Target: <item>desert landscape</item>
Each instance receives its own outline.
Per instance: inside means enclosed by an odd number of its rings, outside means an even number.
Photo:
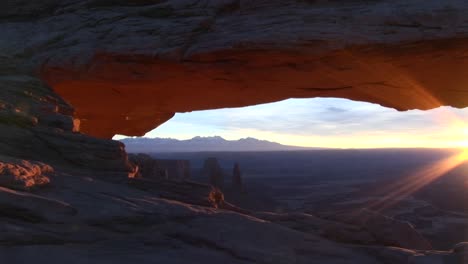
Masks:
[[[455,140],[446,135],[455,149],[398,149],[344,149],[338,144],[333,149],[294,147],[260,139],[263,151],[235,149],[219,151],[219,145],[233,147],[220,139],[208,152],[179,149],[176,153],[157,148],[134,152],[128,143],[111,139],[116,135],[141,137],[179,114],[202,110],[244,107],[295,98],[340,98],[371,103],[407,113],[445,107],[468,108],[468,19],[468,2],[463,0],[440,1],[436,0],[320,0],[314,1],[290,0],[49,0],[39,1],[5,0],[0,9],[0,224],[0,263],[64,263],[75,264],[138,263],[250,263],[273,264],[329,263],[398,264],[468,263],[466,180],[468,159],[466,133]],[[451,115],[440,115],[443,126],[455,130],[468,128],[466,119]],[[289,110],[277,112],[264,122],[280,129],[279,116],[293,117]],[[354,127],[380,114],[376,109],[368,110],[364,118],[355,118]],[[258,142],[245,132],[247,139],[239,140],[245,149]],[[416,139],[424,136],[408,128],[404,132]],[[315,115],[292,120],[298,122],[321,117]],[[329,115],[338,116],[341,109],[330,108]],[[427,143],[439,140],[438,136],[429,135]],[[336,133],[343,124],[336,122],[332,126]],[[392,127],[398,121],[387,120]],[[307,131],[312,135],[318,126]]]
[[[455,154],[457,150],[415,149],[380,149],[378,150],[321,150],[266,152],[219,152],[181,153],[155,153],[151,155],[156,158],[180,158],[190,160],[193,167],[192,174],[195,181],[209,183],[209,179],[202,174],[202,158],[212,156],[217,157],[225,175],[226,199],[240,207],[254,211],[265,211],[281,214],[309,214],[319,218],[341,221],[344,214],[351,214],[365,209],[373,211],[398,221],[409,222],[436,250],[450,250],[453,245],[466,240],[468,219],[466,197],[466,193],[468,163],[464,162],[452,170],[446,172],[430,182],[421,183],[410,192],[391,196],[400,189],[391,189],[387,187],[407,180],[409,176],[416,174],[427,166]],[[243,167],[243,192],[234,192],[231,188],[232,166],[236,161]],[[352,241],[357,238],[349,237],[337,238]],[[365,244],[372,244],[372,241],[360,241]]]

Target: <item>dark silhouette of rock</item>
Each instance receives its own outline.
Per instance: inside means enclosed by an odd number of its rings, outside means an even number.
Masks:
[[[234,165],[233,169],[232,184],[232,189],[235,191],[241,192],[245,190],[244,189],[242,179],[242,174],[238,163],[236,162]]]
[[[190,162],[187,160],[171,160],[153,159],[150,155],[139,153],[141,154],[129,154],[129,159],[132,163],[138,167],[138,172],[136,176],[137,178],[140,177],[148,179],[163,180],[180,180],[178,181],[188,180],[190,177]]]
[[[209,179],[209,183],[214,187],[221,189],[223,189],[224,185],[224,178],[222,170],[219,164],[217,159],[213,157],[209,157],[211,158],[207,158],[204,162],[204,165],[202,170],[202,174]]]
[[[166,175],[168,179],[181,181],[190,179],[190,162],[187,160],[182,160],[160,159],[156,159],[155,161],[158,165],[164,172]]]
[[[166,174],[160,168],[154,159],[150,156],[146,154],[140,154],[142,153],[138,154],[129,154],[128,157],[130,162],[134,164],[137,168],[137,173],[134,178],[139,178],[160,179],[166,179]]]
[[[74,117],[75,112],[72,106],[55,94],[53,90],[40,80],[17,72],[13,73],[4,72],[0,71],[0,155],[14,157],[18,159],[43,162],[48,164],[80,168],[81,169],[92,170],[95,175],[112,175],[111,179],[125,180],[133,171],[132,166],[128,163],[127,156],[122,143],[115,141],[94,138],[80,133],[80,120]],[[1,61],[5,63],[12,62],[9,60]]]
[[[211,200],[210,195],[213,189],[210,185],[187,181],[182,182],[170,180],[162,179],[148,178],[142,177],[144,178],[139,178],[131,179],[130,183],[131,185],[140,189],[150,191],[154,195],[173,200],[181,201],[187,203],[205,206],[215,206]]]

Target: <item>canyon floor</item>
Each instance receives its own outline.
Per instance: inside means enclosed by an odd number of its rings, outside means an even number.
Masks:
[[[194,175],[190,182],[163,182],[138,180],[118,181],[108,175],[56,167],[54,172],[47,171],[50,182],[48,186],[27,192],[5,188],[0,189],[1,212],[0,259],[2,263],[117,263],[384,263],[467,263],[468,244],[463,243],[468,218],[464,206],[466,165],[462,165],[409,195],[391,200],[379,190],[390,185],[396,180],[402,182],[404,173],[445,156],[450,152],[423,153],[419,151],[406,153],[394,152],[373,153],[363,152],[341,154],[319,151],[311,153],[191,153]],[[197,175],[197,159],[202,159],[208,155],[217,155],[228,179],[230,161],[237,160],[244,165],[245,192],[237,193],[229,188],[229,180],[226,181],[225,196],[229,206],[212,207],[207,200],[209,189],[201,175]],[[376,207],[380,201],[385,201],[385,206]],[[314,163],[323,164],[316,168]]]

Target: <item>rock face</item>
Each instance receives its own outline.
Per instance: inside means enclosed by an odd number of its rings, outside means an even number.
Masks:
[[[462,0],[442,1],[433,0],[325,1],[262,1],[214,0],[124,1],[70,0],[66,1],[50,0],[39,3],[16,0],[10,0],[0,14],[0,31],[4,37],[0,41],[0,59],[15,59],[13,64],[2,64],[1,69],[11,71],[24,70],[47,81],[59,95],[76,108],[75,117],[81,119],[81,131],[94,136],[109,138],[116,134],[141,135],[169,119],[177,112],[258,104],[294,97],[340,97],[377,103],[401,110],[418,108],[427,109],[443,105],[463,107],[468,105],[467,87],[468,77],[464,69],[468,68],[467,25],[468,3]],[[42,120],[70,127],[73,123],[61,119],[51,120]]]
[[[431,248],[407,224],[367,212],[357,223],[346,223],[346,232],[359,230],[359,240],[377,239],[382,246],[351,245],[333,241],[309,230],[304,223],[320,223],[308,216],[292,217],[256,215],[224,202],[222,192],[209,186],[187,182],[153,181],[135,178],[137,171],[129,161],[122,143],[106,140],[116,134],[141,135],[169,119],[177,112],[265,103],[293,97],[340,97],[377,103],[401,110],[416,108],[427,109],[442,105],[467,106],[468,60],[468,4],[465,0],[442,1],[430,0],[324,1],[154,0],[126,1],[88,0],[50,0],[40,1],[6,0],[0,10],[0,247],[0,259],[8,263],[132,263],[137,256],[138,263],[219,263],[376,263],[463,263],[466,259],[466,246],[460,243],[453,252],[416,251],[393,248],[399,246],[422,249]],[[205,166],[214,186],[223,188],[222,172],[216,159],[208,159]],[[30,188],[47,184],[50,188]],[[55,173],[46,165],[53,164]]]
[[[150,156],[146,154],[140,154],[129,154],[129,161],[136,166],[137,166],[137,172],[134,178],[138,178],[159,179],[167,179],[166,175],[160,168],[154,159]]]
[[[357,211],[341,213],[331,216],[331,219],[357,227],[369,233],[373,239],[379,243],[389,246],[395,246],[412,249],[422,249],[427,250],[432,249],[432,245],[407,222],[397,220],[366,209],[362,209]],[[346,233],[336,233],[338,239],[343,234],[346,238]],[[331,235],[334,230],[329,230]],[[352,235],[347,237],[353,237]],[[372,240],[368,241],[372,243]]]
[[[159,165],[166,173],[169,179],[181,181],[190,179],[190,161],[186,160],[158,159],[156,159],[156,161]]]
[[[242,175],[239,164],[236,162],[234,165],[233,169],[232,184],[232,189],[239,192],[243,191]]]
[[[217,159],[213,157],[212,157],[205,159],[202,171],[202,175],[203,175],[209,179],[209,183],[214,187],[222,189],[224,186],[224,178],[222,170],[219,164]]]
[[[94,138],[80,133],[80,121],[74,117],[74,109],[39,79],[31,76],[22,69],[15,68],[18,64],[16,60],[11,58],[5,58],[0,55],[0,160],[1,164],[10,164],[12,160],[8,156],[26,160],[39,161],[58,166],[71,166],[92,170],[98,173],[111,174],[116,178],[125,179],[133,169],[127,161],[127,155],[124,150],[124,145],[119,142]],[[37,175],[38,163],[30,162],[12,161],[17,170],[23,170],[21,178],[32,170],[31,174]],[[19,178],[11,174],[12,166],[5,165],[4,172],[13,177]],[[40,183],[38,175],[34,181]],[[10,172],[5,172],[7,167]],[[29,182],[34,178],[29,177]]]
[[[359,214],[366,220],[364,220],[358,216],[352,218],[349,214],[344,215],[340,214],[328,219],[320,218],[313,215],[301,213],[288,213],[280,214],[265,212],[255,213],[256,217],[284,225],[296,230],[309,233],[313,233],[338,242],[361,245],[375,245],[400,247],[410,249],[421,249],[430,250],[431,246],[416,230],[406,223],[396,221],[384,216],[369,212],[367,216],[363,216],[363,213]]]
[[[139,153],[141,154],[130,154],[129,157],[130,162],[137,166],[138,166],[138,172],[136,176],[148,179],[163,180],[175,180],[179,181],[188,180],[190,177],[190,162],[187,160],[169,160],[153,159],[150,155]]]
[[[50,183],[50,178],[47,176],[55,172],[52,167],[46,164],[38,162],[31,162],[23,160],[12,159],[10,158],[4,157],[0,159],[0,186],[16,189],[28,190],[36,187],[40,187],[46,185]]]
[[[227,210],[198,205],[201,200],[194,199],[183,202],[161,197],[170,193],[172,188],[139,179],[130,180],[142,185],[115,184],[98,178],[82,177],[78,174],[70,175],[58,171],[53,183],[55,187],[32,194],[0,187],[0,255],[2,260],[14,264],[35,261],[39,263],[133,263],[136,257],[140,263],[211,263],[215,261],[223,263],[263,263],[268,264],[337,263],[346,264],[356,263],[371,264],[432,263],[433,259],[448,260],[452,259],[456,261],[443,263],[457,263],[457,257],[462,257],[465,251],[462,244],[458,245],[454,252],[413,251],[391,247],[361,246],[338,243],[325,238],[313,231],[311,227],[319,229],[324,226],[310,215],[281,216],[261,214],[253,216],[247,212],[239,213],[232,209]],[[208,186],[187,186],[199,191]],[[177,195],[177,187],[171,195]]]

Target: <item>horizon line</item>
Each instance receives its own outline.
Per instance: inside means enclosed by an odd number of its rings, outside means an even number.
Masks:
[[[466,147],[461,146],[457,147],[453,146],[434,146],[430,147],[424,146],[412,146],[404,147],[406,146],[384,147],[331,147],[309,146],[292,145],[288,145],[274,141],[265,140],[252,137],[244,137],[236,139],[227,139],[221,136],[216,135],[214,136],[195,136],[191,138],[185,139],[180,139],[168,137],[133,137],[123,136],[121,138],[113,140],[121,141],[127,139],[166,139],[180,141],[188,141],[192,140],[196,138],[220,138],[226,141],[239,141],[243,139],[254,139],[260,141],[264,141],[278,144],[287,147],[293,147],[302,148],[304,149],[290,150],[257,150],[260,152],[266,152],[289,151],[318,150],[388,150],[399,150],[397,149],[406,150],[414,149],[437,150],[453,150],[466,149]],[[247,152],[245,151],[186,151],[189,152]],[[176,152],[185,152],[183,151],[173,151]],[[255,152],[255,150],[251,150],[253,151],[248,152]]]

